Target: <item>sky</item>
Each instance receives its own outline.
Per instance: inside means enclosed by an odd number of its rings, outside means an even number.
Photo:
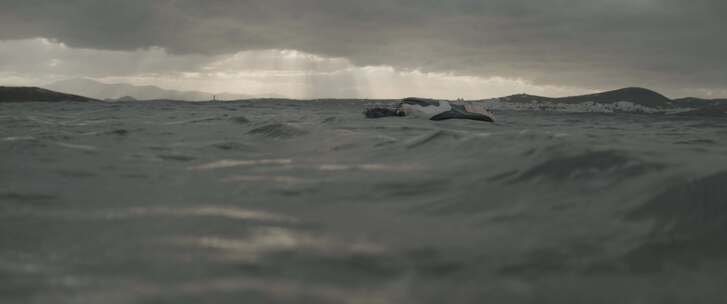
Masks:
[[[0,85],[42,85],[69,78],[89,78],[105,82],[155,85],[170,89],[236,93],[254,95],[274,94],[297,98],[399,98],[408,96],[479,99],[522,93],[550,96],[572,95],[633,86],[648,87],[672,97],[727,97],[727,39],[723,38],[727,23],[727,0],[447,0],[241,0],[235,1],[213,0],[0,0]]]

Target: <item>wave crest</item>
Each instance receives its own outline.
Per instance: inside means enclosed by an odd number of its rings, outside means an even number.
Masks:
[[[293,125],[284,123],[275,123],[256,128],[247,133],[264,137],[280,139],[296,137],[308,134],[307,131]]]

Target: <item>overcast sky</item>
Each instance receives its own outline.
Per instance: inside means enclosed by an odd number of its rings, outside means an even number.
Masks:
[[[727,41],[723,32],[727,29],[727,1],[721,0],[387,0],[242,0],[234,1],[212,0],[0,0],[0,85],[41,85],[64,78],[86,77],[104,81],[159,85],[165,88],[253,94],[275,93],[297,98],[332,97],[396,98],[406,96],[483,98],[525,92],[552,96],[576,94],[629,86],[644,86],[672,96],[727,97]]]

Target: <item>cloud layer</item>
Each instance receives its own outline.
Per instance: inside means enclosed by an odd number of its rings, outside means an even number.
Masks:
[[[19,0],[0,0],[4,9],[0,10],[0,40],[43,37],[63,42],[70,47],[125,51],[153,48],[163,49],[172,54],[208,57],[251,50],[289,49],[331,58],[344,58],[356,66],[392,66],[398,69],[472,76],[523,79],[537,84],[603,89],[631,85],[648,86],[674,95],[687,90],[723,90],[727,81],[727,62],[723,58],[727,50],[727,39],[722,38],[722,30],[727,27],[727,2],[719,0],[558,0],[536,1],[514,0],[463,0],[441,1],[387,0],[355,1],[329,0],[249,0],[245,1],[199,0],[134,0],[112,1],[72,0],[63,1]]]
[[[244,51],[233,54],[209,56],[169,54],[158,48],[130,51],[113,51],[71,48],[60,43],[42,39],[0,41],[0,61],[0,85],[34,85],[43,86],[56,81],[74,78],[92,78],[107,83],[128,83],[140,85],[153,85],[176,90],[197,90],[215,93],[226,92],[262,96],[286,96],[294,98],[400,98],[412,95],[425,96],[436,98],[466,98],[473,99],[502,96],[518,92],[557,96],[585,93],[589,91],[571,87],[537,86],[521,79],[509,79],[498,77],[486,78],[417,71],[402,71],[389,66],[356,66],[344,58],[328,58],[293,50],[274,50]],[[91,87],[84,90],[67,92],[77,94],[95,89]],[[115,98],[120,96],[94,96],[98,98]]]

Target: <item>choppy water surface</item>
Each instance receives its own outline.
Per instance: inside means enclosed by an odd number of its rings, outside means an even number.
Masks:
[[[361,113],[367,104],[350,102],[242,102],[221,104],[137,103],[130,104],[21,103],[0,106],[0,303],[716,303],[726,298],[727,262],[727,121],[634,114],[581,114],[499,111],[497,124],[468,121],[435,122],[409,118],[366,120]]]

